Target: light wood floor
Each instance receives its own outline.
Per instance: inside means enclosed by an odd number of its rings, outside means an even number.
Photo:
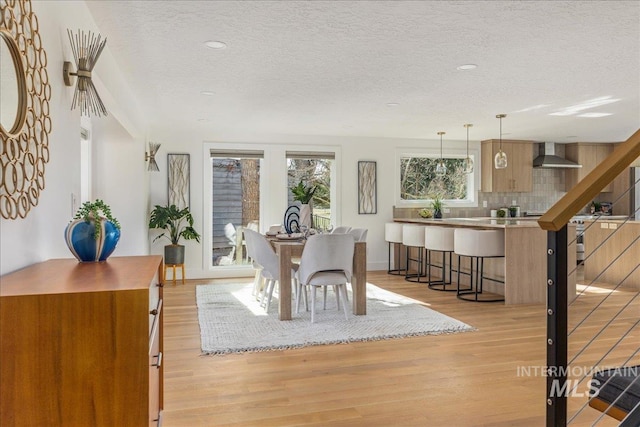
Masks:
[[[541,305],[507,306],[501,303],[483,304],[459,301],[454,294],[430,290],[424,285],[410,283],[384,272],[368,272],[368,281],[378,286],[426,302],[434,309],[476,327],[475,332],[338,345],[308,347],[294,350],[201,357],[194,287],[202,283],[226,283],[249,279],[190,281],[185,285],[165,285],[164,344],[165,354],[164,427],[211,426],[523,426],[543,426],[545,421],[546,379],[540,375],[518,376],[518,368],[545,366],[545,307]],[[572,319],[577,319],[579,313],[586,313],[602,296],[593,292],[572,306]],[[596,342],[577,363],[596,363],[609,339],[602,343]],[[621,292],[612,298],[601,318],[606,319],[621,307],[628,293]],[[601,413],[587,406],[572,425],[590,425]],[[637,332],[620,346],[629,356],[638,347],[640,340]],[[580,396],[570,399],[570,413],[576,412],[587,400]],[[636,303],[624,317],[628,323],[637,319],[640,307]],[[571,342],[588,339],[590,333],[579,330]],[[605,416],[604,427],[618,424]],[[594,332],[597,326],[589,325],[584,330]],[[587,391],[584,384],[578,392]]]

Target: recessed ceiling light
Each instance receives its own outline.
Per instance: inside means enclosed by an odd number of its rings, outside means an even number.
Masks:
[[[201,95],[208,96],[212,96],[216,94],[212,91],[201,91]]]
[[[458,70],[471,70],[477,68],[477,65],[475,64],[464,64],[457,67],[455,68]]]
[[[395,107],[399,106],[399,103],[391,102],[390,102],[386,104],[389,107]]]
[[[577,117],[590,118],[596,118],[608,116],[612,115],[612,113],[598,113],[592,112],[594,113],[585,113],[577,115]]]
[[[214,49],[224,49],[227,47],[226,43],[220,41],[216,41],[210,40],[211,41],[207,41],[203,44],[209,48]]]

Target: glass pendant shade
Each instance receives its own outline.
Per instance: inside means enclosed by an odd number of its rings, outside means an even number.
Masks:
[[[495,156],[494,161],[494,165],[496,169],[503,169],[507,167],[507,155],[500,149],[498,153]]]
[[[466,157],[464,161],[463,170],[465,174],[469,174],[473,173],[474,169],[474,164],[473,159],[469,158],[471,157]]]
[[[445,176],[447,171],[447,168],[443,160],[442,149],[442,136],[446,133],[441,131],[442,132],[437,132],[440,137],[440,157],[439,161],[436,166],[435,172],[436,176],[441,177]]]
[[[500,141],[499,150],[494,159],[494,163],[495,169],[502,169],[507,168],[507,157],[506,153],[502,151],[502,118],[506,117],[506,114],[499,114],[495,116],[500,120]]]
[[[464,161],[463,170],[464,174],[469,174],[473,173],[474,168],[474,164],[473,159],[470,158],[469,153],[469,128],[473,126],[472,124],[465,124],[464,127],[465,127],[467,131],[466,146],[466,157]]]

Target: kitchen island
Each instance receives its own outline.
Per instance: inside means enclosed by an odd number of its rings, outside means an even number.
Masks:
[[[585,220],[584,244],[585,248],[584,275],[586,285],[592,282],[605,283],[615,286],[619,284],[623,287],[640,291],[640,255],[640,221],[630,220],[613,220],[601,216],[598,221]]]
[[[504,281],[504,285],[485,280],[484,289],[489,292],[504,295],[506,304],[533,304],[546,303],[547,262],[547,232],[541,229],[536,222],[537,218],[456,218],[434,219],[412,218],[395,218],[394,222],[409,223],[432,226],[463,227],[479,229],[504,229],[505,239],[505,258],[485,259],[485,276],[497,278]],[[575,296],[576,282],[575,266],[576,262],[575,241],[568,249],[568,266],[571,273],[568,279],[569,295]],[[575,236],[575,226],[570,224],[569,236]],[[457,257],[454,256],[453,265],[457,269]],[[434,263],[441,262],[441,258]],[[461,271],[465,271],[464,264]]]

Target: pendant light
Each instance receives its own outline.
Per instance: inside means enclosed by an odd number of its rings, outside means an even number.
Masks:
[[[469,174],[473,173],[474,168],[474,164],[473,159],[470,158],[469,153],[469,128],[473,126],[472,124],[465,124],[464,127],[465,127],[467,131],[466,146],[466,157],[464,161],[463,170],[464,174]]]
[[[506,114],[499,114],[495,116],[500,120],[500,139],[499,152],[495,156],[494,161],[495,169],[503,169],[507,167],[507,155],[502,150],[502,118],[506,117]]]
[[[437,133],[440,137],[440,159],[436,167],[435,173],[437,177],[442,177],[446,175],[447,169],[446,165],[444,164],[442,152],[442,135],[446,134],[444,133],[446,132],[441,131]]]

